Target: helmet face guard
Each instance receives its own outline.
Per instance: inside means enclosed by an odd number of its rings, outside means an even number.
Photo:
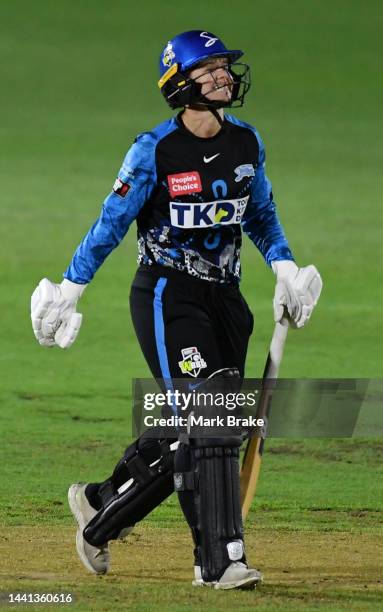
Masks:
[[[222,67],[227,70],[231,78],[231,84],[219,84],[215,78],[214,73],[216,69],[208,69],[196,78],[192,79],[188,74],[190,70],[185,74],[179,70],[178,64],[174,64],[164,75],[160,80],[158,84],[165,99],[172,109],[189,106],[195,109],[233,107],[239,107],[243,106],[245,95],[249,91],[251,83],[250,74],[250,69],[248,65],[240,62],[234,62]],[[229,86],[231,90],[231,95],[230,99],[226,101],[220,100],[210,100],[207,96],[218,89]],[[211,90],[202,95],[202,85],[198,80],[203,76],[210,73],[214,84]]]
[[[229,50],[218,37],[211,33],[198,30],[193,30],[178,35],[169,42],[163,50],[160,59],[160,78],[158,85],[169,106],[174,109],[187,106],[197,109],[231,107],[238,107],[243,105],[245,96],[250,87],[250,69],[248,65],[236,62],[244,53],[239,50]],[[230,76],[231,83],[223,85],[216,81],[214,75],[216,68],[206,68],[206,73],[211,73],[213,86],[211,91],[202,96],[202,84],[199,80],[203,74],[193,79],[189,78],[191,70],[214,58],[227,58],[229,65],[223,66]],[[224,86],[229,86],[231,90],[231,98],[227,100],[210,100],[207,96],[212,92]]]

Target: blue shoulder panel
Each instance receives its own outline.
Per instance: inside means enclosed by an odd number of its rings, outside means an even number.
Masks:
[[[273,200],[272,187],[270,182],[265,173],[265,149],[264,144],[257,130],[249,124],[242,121],[231,115],[225,115],[226,119],[235,125],[246,128],[252,132],[257,140],[259,149],[257,166],[251,188],[250,198],[245,211],[242,221],[243,230],[257,247],[263,256],[268,265],[277,260],[294,260],[282,227],[277,215],[275,202]]]
[[[162,123],[149,132],[145,132],[139,135],[125,157],[112,191],[104,201],[100,216],[88,232],[78,247],[66,272],[63,276],[75,283],[84,284],[89,282],[110,252],[118,245],[125,235],[128,229],[151,194],[157,182],[155,156],[156,146],[159,141],[178,127],[174,118]]]

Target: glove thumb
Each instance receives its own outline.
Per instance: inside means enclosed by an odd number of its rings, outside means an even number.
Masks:
[[[279,322],[283,318],[284,314],[285,307],[287,303],[287,300],[284,283],[282,282],[277,282],[273,301],[274,317],[274,322]]]
[[[82,322],[82,313],[73,312],[67,320],[63,322],[55,334],[55,341],[58,346],[63,349],[69,348],[75,340],[79,332]]]

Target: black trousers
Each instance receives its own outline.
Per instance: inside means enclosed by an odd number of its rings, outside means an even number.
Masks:
[[[237,286],[219,284],[198,279],[184,273],[158,266],[147,268],[139,268],[133,281],[130,297],[131,314],[137,337],[146,360],[154,378],[185,378],[191,382],[194,378],[206,378],[219,369],[236,367],[243,378],[249,338],[253,329],[253,317]]]
[[[137,272],[132,285],[130,297],[131,314],[138,340],[153,377],[160,379],[183,379],[187,382],[207,377],[223,368],[237,368],[243,378],[248,343],[253,327],[253,317],[237,286],[217,284],[194,278],[184,273],[160,266],[154,266],[149,268],[141,267]],[[110,477],[105,482],[88,485],[87,494],[93,506],[100,510],[115,495],[118,488],[132,476],[126,463],[138,452],[148,466],[162,455],[159,440],[153,436],[152,431],[148,430],[129,446]],[[142,502],[144,516],[153,509],[153,498]],[[173,488],[171,476],[169,483],[159,495],[163,500],[170,494]],[[176,440],[168,439],[169,445]],[[128,523],[120,528],[131,524],[127,518]]]

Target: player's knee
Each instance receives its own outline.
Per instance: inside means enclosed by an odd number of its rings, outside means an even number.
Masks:
[[[242,442],[242,437],[240,428],[226,425],[226,420],[229,413],[226,406],[229,397],[235,408],[235,397],[241,387],[242,382],[238,368],[233,367],[231,368],[223,368],[213,373],[198,388],[198,398],[194,412],[194,422],[198,422],[198,417],[207,418],[207,427],[198,427],[190,428],[189,442],[191,446],[196,448],[217,447],[225,447],[232,448],[241,446]]]

